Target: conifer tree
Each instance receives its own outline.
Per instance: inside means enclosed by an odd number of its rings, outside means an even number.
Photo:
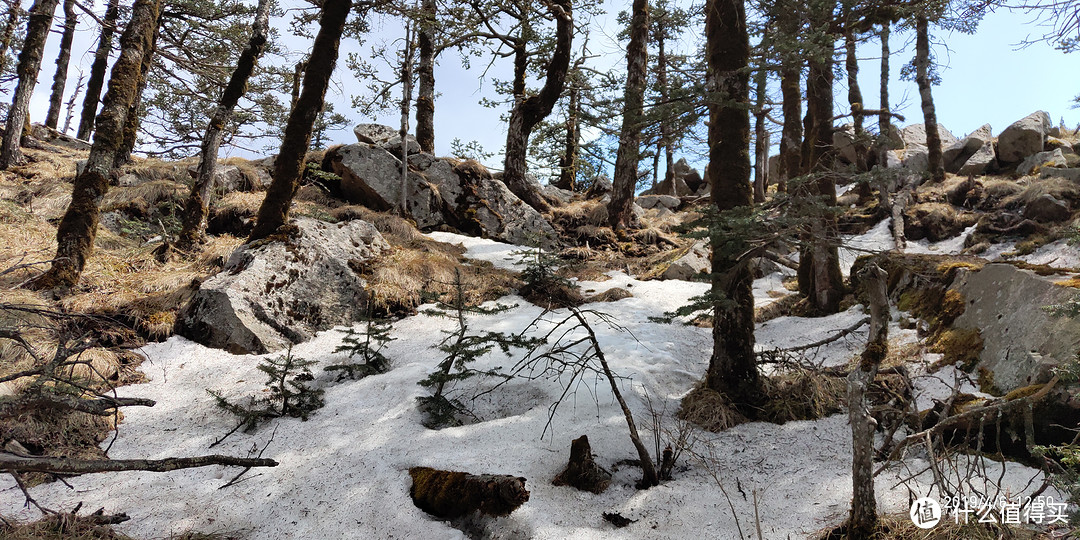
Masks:
[[[17,73],[18,80],[15,90],[12,104],[8,111],[6,126],[0,145],[0,170],[19,164],[23,159],[20,146],[24,130],[28,125],[28,112],[30,100],[39,74],[44,48],[52,22],[55,10],[59,0],[37,0],[29,12],[27,27],[22,49],[19,54]]]

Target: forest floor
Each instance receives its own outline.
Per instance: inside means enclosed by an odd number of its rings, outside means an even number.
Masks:
[[[253,470],[233,483],[237,470],[215,467],[176,472],[88,474],[29,488],[41,504],[66,511],[76,507],[126,513],[133,518],[115,529],[134,538],[158,538],[197,531],[229,538],[810,538],[838,525],[846,518],[851,497],[851,430],[840,403],[826,398],[843,393],[841,380],[807,379],[802,369],[770,364],[764,372],[792,393],[793,409],[820,397],[820,418],[782,423],[750,422],[713,434],[677,417],[681,401],[696,388],[707,366],[712,345],[711,330],[677,320],[663,323],[654,318],[683,306],[708,289],[704,282],[642,279],[666,255],[650,249],[633,258],[606,256],[565,273],[588,296],[621,287],[632,296],[582,306],[627,400],[654,459],[668,443],[683,450],[670,480],[645,491],[633,487],[641,475],[622,413],[607,382],[592,372],[575,379],[535,370],[497,386],[498,378],[477,377],[452,386],[452,392],[476,417],[457,428],[427,429],[415,400],[431,392],[418,384],[445,358],[436,347],[454,325],[450,319],[428,313],[409,274],[451,275],[455,265],[482,266],[486,277],[474,288],[472,300],[513,306],[498,314],[468,316],[471,331],[542,334],[567,315],[565,310],[546,311],[515,294],[524,247],[440,232],[419,236],[393,217],[368,215],[396,247],[397,258],[379,283],[393,326],[383,352],[391,360],[388,372],[342,383],[322,368],[350,360],[334,350],[342,344],[344,329],[327,330],[290,353],[314,362],[312,385],[323,390],[325,404],[306,421],[283,417],[250,433],[235,432],[212,450],[216,453],[274,458],[279,467]],[[221,234],[194,260],[155,261],[152,220],[131,222],[125,235],[102,226],[83,282],[63,299],[17,289],[35,270],[34,266],[0,275],[4,300],[109,317],[116,339],[98,352],[102,369],[116,373],[119,395],[155,399],[156,407],[128,408],[115,432],[111,423],[88,427],[113,459],[200,455],[237,424],[208,391],[238,402],[267,393],[259,361],[281,355],[234,355],[170,335],[172,322],[195,282],[217,271],[242,238]],[[0,270],[49,259],[78,153],[30,153],[37,160],[19,173],[0,175]],[[439,521],[412,505],[408,469],[417,466],[525,477],[530,501],[508,517]],[[891,363],[907,365],[921,410],[959,390],[980,396],[976,382],[951,365],[936,370],[940,355],[929,352],[916,330],[899,328],[903,314],[894,309],[890,331]],[[916,450],[886,468],[875,480],[879,510],[892,516],[893,538],[915,537],[907,514],[911,500],[928,493],[933,481],[926,452]],[[955,452],[948,464],[950,474],[971,478],[985,497],[1021,497],[1043,486],[1043,473],[1022,464]],[[757,324],[758,350],[789,349],[835,336],[866,316],[864,306],[854,305],[839,314],[814,319],[782,314]],[[569,456],[570,440],[587,434],[598,462],[614,474],[610,489],[598,495],[550,484]],[[186,194],[181,181],[163,180],[155,188],[114,189],[102,207],[117,209],[136,205],[157,221]],[[849,366],[866,343],[866,326],[803,353],[800,360],[818,366]],[[891,248],[887,219],[845,239],[844,270],[863,252]],[[791,271],[785,270],[754,280],[755,302],[759,309],[790,296]],[[24,522],[38,518],[13,480],[0,480],[0,516]],[[1021,257],[1028,262],[1080,267],[1072,248],[1057,239]],[[908,252],[958,253],[973,227],[943,242],[910,242]],[[475,369],[510,371],[525,353],[504,354],[497,350],[476,361]],[[301,214],[333,216],[340,206],[324,205],[314,192],[298,202]],[[950,528],[944,523],[930,538],[998,537],[991,530]],[[5,356],[4,371],[17,369],[24,358]],[[603,516],[615,513],[631,521],[619,528]],[[146,359],[139,364],[121,351],[133,348]],[[69,455],[77,446],[48,448],[58,455]],[[994,246],[990,257],[1015,249]],[[1063,498],[1052,487],[1042,494]]]

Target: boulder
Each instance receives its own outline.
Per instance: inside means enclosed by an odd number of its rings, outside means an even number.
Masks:
[[[31,136],[36,139],[41,141],[79,151],[89,151],[91,147],[91,143],[66,134],[55,129],[50,128],[40,124],[32,124],[31,129]]]
[[[992,129],[989,123],[984,125],[963,138],[963,139],[953,143],[943,150],[943,159],[946,171],[952,173],[957,173],[967,160],[981,149],[988,143],[992,141]]]
[[[954,323],[954,328],[979,329],[984,343],[977,368],[986,371],[996,390],[1006,392],[1029,385],[1047,382],[1058,365],[1073,358],[1080,347],[1080,319],[1052,316],[1043,308],[1069,302],[1077,294],[1075,289],[1054,284],[1061,276],[1041,276],[1008,264],[988,264],[978,272],[959,272],[952,287],[962,294],[967,307]]]
[[[677,197],[666,195],[643,195],[636,199],[637,204],[643,209],[660,208],[666,208],[669,210],[675,210],[681,205],[681,199]]]
[[[710,255],[710,247],[705,241],[697,241],[681,256],[669,265],[661,275],[661,279],[689,280],[694,277],[704,272],[709,272],[711,268]]]
[[[900,137],[906,147],[917,146],[927,147],[925,124],[920,123],[907,126],[900,130]],[[943,149],[949,147],[958,140],[949,130],[939,123],[937,124],[939,137],[941,141],[941,145]]]
[[[901,166],[915,172],[927,172],[929,169],[929,155],[927,147],[913,144],[906,147],[903,151],[903,156],[901,160]]]
[[[1067,166],[1067,161],[1061,149],[1060,148],[1050,151],[1039,152],[1027,157],[1017,167],[1016,172],[1021,175],[1033,174],[1044,168],[1058,168]]]
[[[1044,144],[1051,125],[1049,115],[1044,111],[1037,111],[1007,127],[998,137],[998,159],[1004,163],[1017,163],[1030,156],[1044,150]]]
[[[1071,217],[1071,212],[1068,203],[1060,200],[1049,194],[1044,194],[1030,201],[1025,207],[1023,214],[1024,218],[1043,223],[1064,221]]]
[[[695,169],[689,166],[685,158],[681,158],[673,164],[673,176],[676,180],[676,186],[685,186],[689,192],[685,194],[671,194],[673,195],[680,196],[692,194],[699,190],[704,181],[700,173]]]
[[[957,174],[966,176],[969,175],[982,175],[997,161],[993,142],[987,142],[983,147],[965,161],[962,166],[958,169]]]
[[[402,196],[401,183],[401,161],[386,150],[364,144],[352,144],[335,149],[330,159],[333,172],[341,177],[341,192],[347,200],[378,211],[387,211],[400,206]],[[429,228],[445,223],[442,213],[442,200],[437,190],[421,176],[410,171],[406,177],[405,199],[407,215],[414,220],[418,228]]]
[[[368,299],[367,284],[359,273],[375,257],[389,250],[389,246],[372,224],[361,220],[332,224],[308,218],[299,218],[266,239],[243,245],[233,252],[222,271],[203,282],[178,318],[178,333],[207,346],[225,349],[235,354],[272,352],[309,339],[318,331],[359,320],[366,315]]]
[[[398,129],[383,125],[377,124],[360,124],[354,127],[354,133],[360,143],[375,145],[392,153],[400,157],[401,140]],[[407,154],[412,155],[420,152],[420,146],[413,135],[406,135]]]
[[[604,176],[599,176],[594,179],[592,184],[585,193],[586,199],[590,200],[602,198],[610,193],[613,188],[611,180]]]
[[[850,164],[856,163],[858,159],[858,154],[856,150],[855,143],[854,124],[845,124],[833,132],[833,145],[839,158],[843,163]]]
[[[1040,174],[1040,179],[1049,178],[1061,178],[1069,180],[1073,182],[1080,183],[1080,168],[1048,168],[1042,170]]]

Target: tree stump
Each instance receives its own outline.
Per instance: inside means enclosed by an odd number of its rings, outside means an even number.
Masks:
[[[570,458],[566,468],[554,478],[553,485],[559,486],[568,485],[581,490],[599,494],[603,492],[609,487],[611,480],[611,473],[595,463],[587,436],[583,435],[572,441]]]
[[[475,475],[463,472],[439,470],[427,467],[413,467],[409,471],[413,484],[410,494],[417,507],[434,516],[445,519],[454,519],[478,511],[482,514],[492,516],[506,516],[529,500],[530,493],[525,488],[526,478],[507,475]]]

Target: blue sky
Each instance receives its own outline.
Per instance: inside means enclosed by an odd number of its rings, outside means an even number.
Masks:
[[[937,33],[935,37],[934,53],[941,63],[942,84],[933,89],[939,121],[959,137],[989,122],[995,135],[1012,122],[1036,110],[1046,110],[1056,124],[1062,118],[1067,126],[1080,125],[1080,110],[1072,109],[1074,97],[1080,93],[1080,56],[1066,55],[1043,43],[1017,48],[1026,37],[1042,35],[1043,29],[1030,24],[1031,16],[1002,11],[986,16],[975,35]],[[507,111],[485,108],[477,102],[492,91],[491,77],[508,77],[510,59],[497,59],[485,80],[479,77],[487,63],[474,58],[472,70],[463,69],[455,52],[444,53],[436,70],[439,97],[436,106],[436,152],[447,153],[454,138],[479,141],[488,151],[499,151],[505,139],[505,125],[498,117]],[[922,121],[914,82],[899,80],[899,69],[913,56],[913,33],[894,30],[891,45],[893,51],[890,93],[894,109],[906,117],[905,125]],[[390,111],[376,118],[363,118],[349,107],[349,94],[363,88],[346,69],[341,61],[329,97],[339,111],[355,122],[377,122],[395,126],[399,123],[398,112]],[[879,44],[871,40],[858,48],[861,61],[860,81],[867,107],[877,104]],[[32,119],[41,122],[45,113],[59,36],[54,33],[49,39],[39,83],[32,104]],[[602,55],[601,64],[623,63],[623,49],[609,38],[613,24],[609,17],[595,22],[589,48]],[[73,47],[73,65],[69,72],[68,92],[74,87],[80,62],[85,71],[92,59],[97,30],[84,22]],[[375,26],[377,34],[391,39],[401,31],[392,22]],[[336,142],[355,142],[350,129],[334,132],[329,138]],[[846,109],[845,91],[840,80],[836,92],[838,113]],[[307,42],[291,37],[288,42],[296,57],[302,54]],[[610,14],[627,8],[628,4],[607,1],[603,6]],[[350,51],[366,53],[367,47],[344,42],[342,57]],[[499,165],[501,158],[495,157],[491,165]]]

